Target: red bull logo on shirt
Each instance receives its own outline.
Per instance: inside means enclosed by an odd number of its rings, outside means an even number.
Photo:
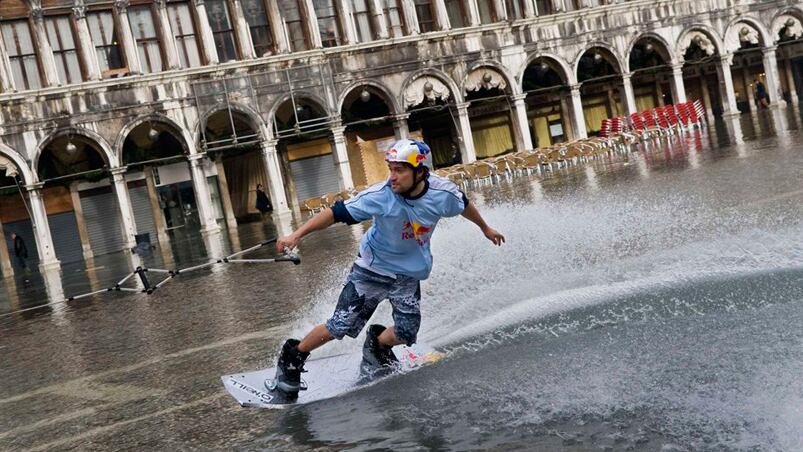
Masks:
[[[414,222],[405,221],[403,226],[402,237],[403,240],[407,240],[414,239],[421,247],[428,241],[428,237],[425,236],[432,232],[432,227],[425,226]]]

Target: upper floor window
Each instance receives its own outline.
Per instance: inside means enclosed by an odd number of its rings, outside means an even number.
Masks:
[[[553,0],[535,0],[536,14],[540,16],[545,15],[549,15],[554,13]]]
[[[506,5],[508,20],[512,20],[523,19],[525,16],[524,2],[532,0],[506,0]]]
[[[494,22],[497,20],[496,17],[494,5],[494,0],[477,0],[478,10],[479,10],[480,22],[483,24],[489,24]]]
[[[402,37],[404,34],[404,23],[403,16],[400,4],[400,0],[383,0],[383,10],[385,19],[387,20],[388,30],[391,37]]]
[[[301,51],[309,49],[309,43],[305,26],[305,19],[299,6],[298,0],[278,0],[279,8],[281,12],[284,24],[284,30],[290,45],[292,51]]]
[[[466,7],[465,0],[446,0],[445,4],[448,14],[449,21],[451,28],[461,28],[466,27],[469,23]]]
[[[238,59],[236,48],[235,34],[230,17],[226,0],[207,0],[207,15],[213,34],[218,56],[220,63]]]
[[[322,43],[323,47],[331,47],[338,46],[342,44],[341,34],[338,19],[337,10],[333,0],[318,0],[313,3],[317,20]]]
[[[127,69],[118,35],[115,19],[111,11],[99,11],[87,13],[87,19],[90,32],[97,56],[102,74],[104,78],[112,75],[127,74]]]
[[[66,15],[50,16],[45,18],[45,24],[49,42],[52,49],[60,82],[67,84],[72,84],[79,83],[83,80],[70,17]]]
[[[151,5],[129,7],[128,15],[143,72],[151,73],[163,71],[163,67],[160,42],[154,24],[153,11]]]
[[[352,12],[356,29],[357,39],[360,42],[366,42],[374,40],[376,36],[367,0],[351,0]]]
[[[28,20],[23,19],[13,21],[3,22],[1,26],[6,50],[10,61],[13,79],[18,90],[27,90],[42,88],[39,65],[32,38]]]
[[[188,3],[168,3],[168,16],[170,21],[170,25],[176,44],[181,67],[186,68],[201,66],[202,62],[199,51],[198,40],[192,14],[187,4]]]
[[[419,24],[419,28],[421,33],[434,31],[436,26],[435,21],[434,5],[432,4],[432,0],[414,0],[416,14]]]
[[[263,56],[272,53],[273,49],[273,37],[264,0],[242,0],[242,4],[247,23],[248,23],[253,44],[257,56]]]

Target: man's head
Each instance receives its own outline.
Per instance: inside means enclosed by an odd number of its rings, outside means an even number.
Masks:
[[[15,240],[17,236],[16,233],[12,232],[11,235],[11,239],[14,240]]]
[[[410,192],[427,177],[428,171],[427,163],[431,154],[430,147],[421,141],[403,139],[396,142],[387,150],[385,160],[387,161],[390,172],[391,189],[396,193],[404,194]]]
[[[256,189],[258,190],[262,190],[262,186],[261,184],[257,184]]]

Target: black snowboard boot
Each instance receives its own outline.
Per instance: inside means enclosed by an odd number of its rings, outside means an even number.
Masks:
[[[366,383],[378,378],[388,375],[394,371],[399,367],[399,362],[391,347],[386,346],[379,343],[378,338],[387,327],[377,324],[369,325],[362,353],[363,357],[360,367],[360,383]]]
[[[297,348],[300,342],[295,339],[288,339],[283,346],[277,363],[276,374],[273,380],[266,380],[266,386],[272,393],[276,397],[289,402],[297,399],[299,390],[307,390],[306,385],[301,382],[301,373],[305,371],[303,367],[309,353],[300,352]]]

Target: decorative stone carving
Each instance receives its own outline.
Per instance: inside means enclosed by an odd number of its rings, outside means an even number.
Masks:
[[[477,91],[483,88],[486,89],[490,89],[497,88],[504,91],[507,85],[504,77],[495,70],[491,68],[484,67],[474,70],[467,78],[464,89],[465,93],[472,91]]]
[[[757,30],[750,24],[742,22],[730,27],[725,37],[724,43],[726,52],[734,52],[740,49],[744,46],[751,46],[760,44],[760,36]]]
[[[405,108],[417,106],[426,100],[433,102],[438,99],[447,100],[450,95],[450,89],[442,82],[436,78],[428,76],[422,76],[413,81],[406,89],[404,93],[404,98]]]
[[[44,13],[42,8],[38,7],[32,7],[29,13],[30,18],[35,22],[39,22],[43,20]]]
[[[86,15],[86,6],[82,3],[76,3],[73,7],[72,9],[73,15],[76,20],[80,20],[85,19]]]
[[[18,173],[16,165],[8,158],[0,154],[0,174],[4,174],[8,177],[15,177]]]
[[[782,39],[795,39],[803,37],[803,25],[798,18],[788,14],[782,14],[774,20],[772,28],[772,36],[774,41],[777,42]]]
[[[708,56],[710,56],[716,53],[716,47],[709,37],[705,33],[698,31],[693,31],[687,34],[686,34],[680,44],[680,55],[684,54],[686,51],[693,43],[700,47]]]
[[[130,4],[129,0],[115,0],[114,2],[114,6],[117,10],[122,12],[126,11]]]

